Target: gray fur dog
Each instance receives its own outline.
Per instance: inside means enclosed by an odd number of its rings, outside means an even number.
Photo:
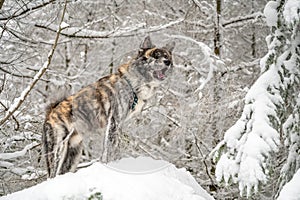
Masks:
[[[137,56],[128,63],[119,66],[117,73],[106,76],[89,85],[72,95],[49,105],[47,109],[42,140],[43,148],[46,159],[46,164],[49,178],[57,175],[75,171],[82,155],[83,145],[83,141],[87,133],[85,132],[99,132],[103,137],[103,144],[102,161],[107,162],[107,154],[110,144],[117,143],[116,132],[124,120],[131,117],[136,113],[141,111],[145,103],[154,94],[156,89],[161,83],[165,79],[169,76],[173,68],[172,53],[175,43],[173,42],[161,48],[154,47],[149,36],[142,42]]]

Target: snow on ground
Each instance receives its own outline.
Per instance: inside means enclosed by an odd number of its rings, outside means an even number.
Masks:
[[[41,199],[45,200],[72,199],[101,199],[100,196],[102,195],[103,200],[188,200],[210,200],[214,199],[205,190],[200,187],[192,176],[184,169],[178,169],[173,165],[165,161],[159,161],[144,157],[137,158],[124,158],[119,161],[105,165],[100,163],[96,163],[75,173],[68,173],[46,181],[42,183],[32,187],[0,198],[0,200],[15,200],[19,199],[26,200]]]
[[[299,187],[300,183],[300,169],[298,169],[298,170],[293,177],[283,188],[280,193],[279,198],[278,196],[277,200],[299,200],[300,198],[300,191]]]

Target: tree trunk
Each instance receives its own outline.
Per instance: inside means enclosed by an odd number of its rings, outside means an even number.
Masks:
[[[219,129],[217,125],[219,120],[220,120],[220,116],[217,114],[220,113],[218,109],[220,102],[221,98],[220,96],[221,90],[220,92],[221,86],[217,71],[214,71],[213,80],[212,78],[213,83],[212,92],[212,100],[214,105],[216,105],[212,112],[211,123],[211,128],[212,134],[215,139],[214,138],[214,142],[216,145],[219,141],[218,137],[219,131]],[[214,52],[216,56],[221,57],[221,36],[220,32],[221,26],[220,20],[221,14],[221,10],[222,0],[216,0],[216,15],[214,33]]]
[[[3,5],[5,0],[0,0],[0,11]]]
[[[257,58],[256,57],[256,32],[255,25],[256,24],[252,23],[252,29],[251,44],[251,51],[252,49],[251,54],[253,59]],[[254,0],[252,0],[251,5],[252,8],[251,13],[252,15],[255,11],[255,4]]]
[[[214,52],[217,56],[221,57],[221,40],[220,27],[221,23],[220,25],[221,10],[222,0],[216,0],[216,15],[214,31]]]

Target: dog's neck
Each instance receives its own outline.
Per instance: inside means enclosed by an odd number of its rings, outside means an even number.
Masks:
[[[134,101],[138,102],[138,103],[147,101],[148,99],[152,97],[155,93],[156,88],[159,87],[159,83],[155,81],[154,80],[149,82],[149,81],[144,79],[146,78],[144,77],[138,72],[136,68],[140,61],[134,60],[120,66],[118,70],[122,79],[126,81],[131,91],[133,97],[137,96],[135,97],[137,98],[132,98],[131,103],[132,101],[132,105],[131,107],[135,108]]]
[[[129,87],[131,91],[132,97],[130,101],[131,104],[130,109],[133,110],[134,110],[136,105],[137,105],[138,101],[138,97],[135,91],[135,90],[132,85],[130,80],[125,76],[123,76],[123,77],[129,86]]]

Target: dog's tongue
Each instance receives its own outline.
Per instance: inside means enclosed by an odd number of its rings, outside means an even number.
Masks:
[[[162,79],[166,78],[165,77],[165,76],[162,71],[163,70],[157,70],[156,72],[155,70],[155,75],[156,73],[157,78]]]

